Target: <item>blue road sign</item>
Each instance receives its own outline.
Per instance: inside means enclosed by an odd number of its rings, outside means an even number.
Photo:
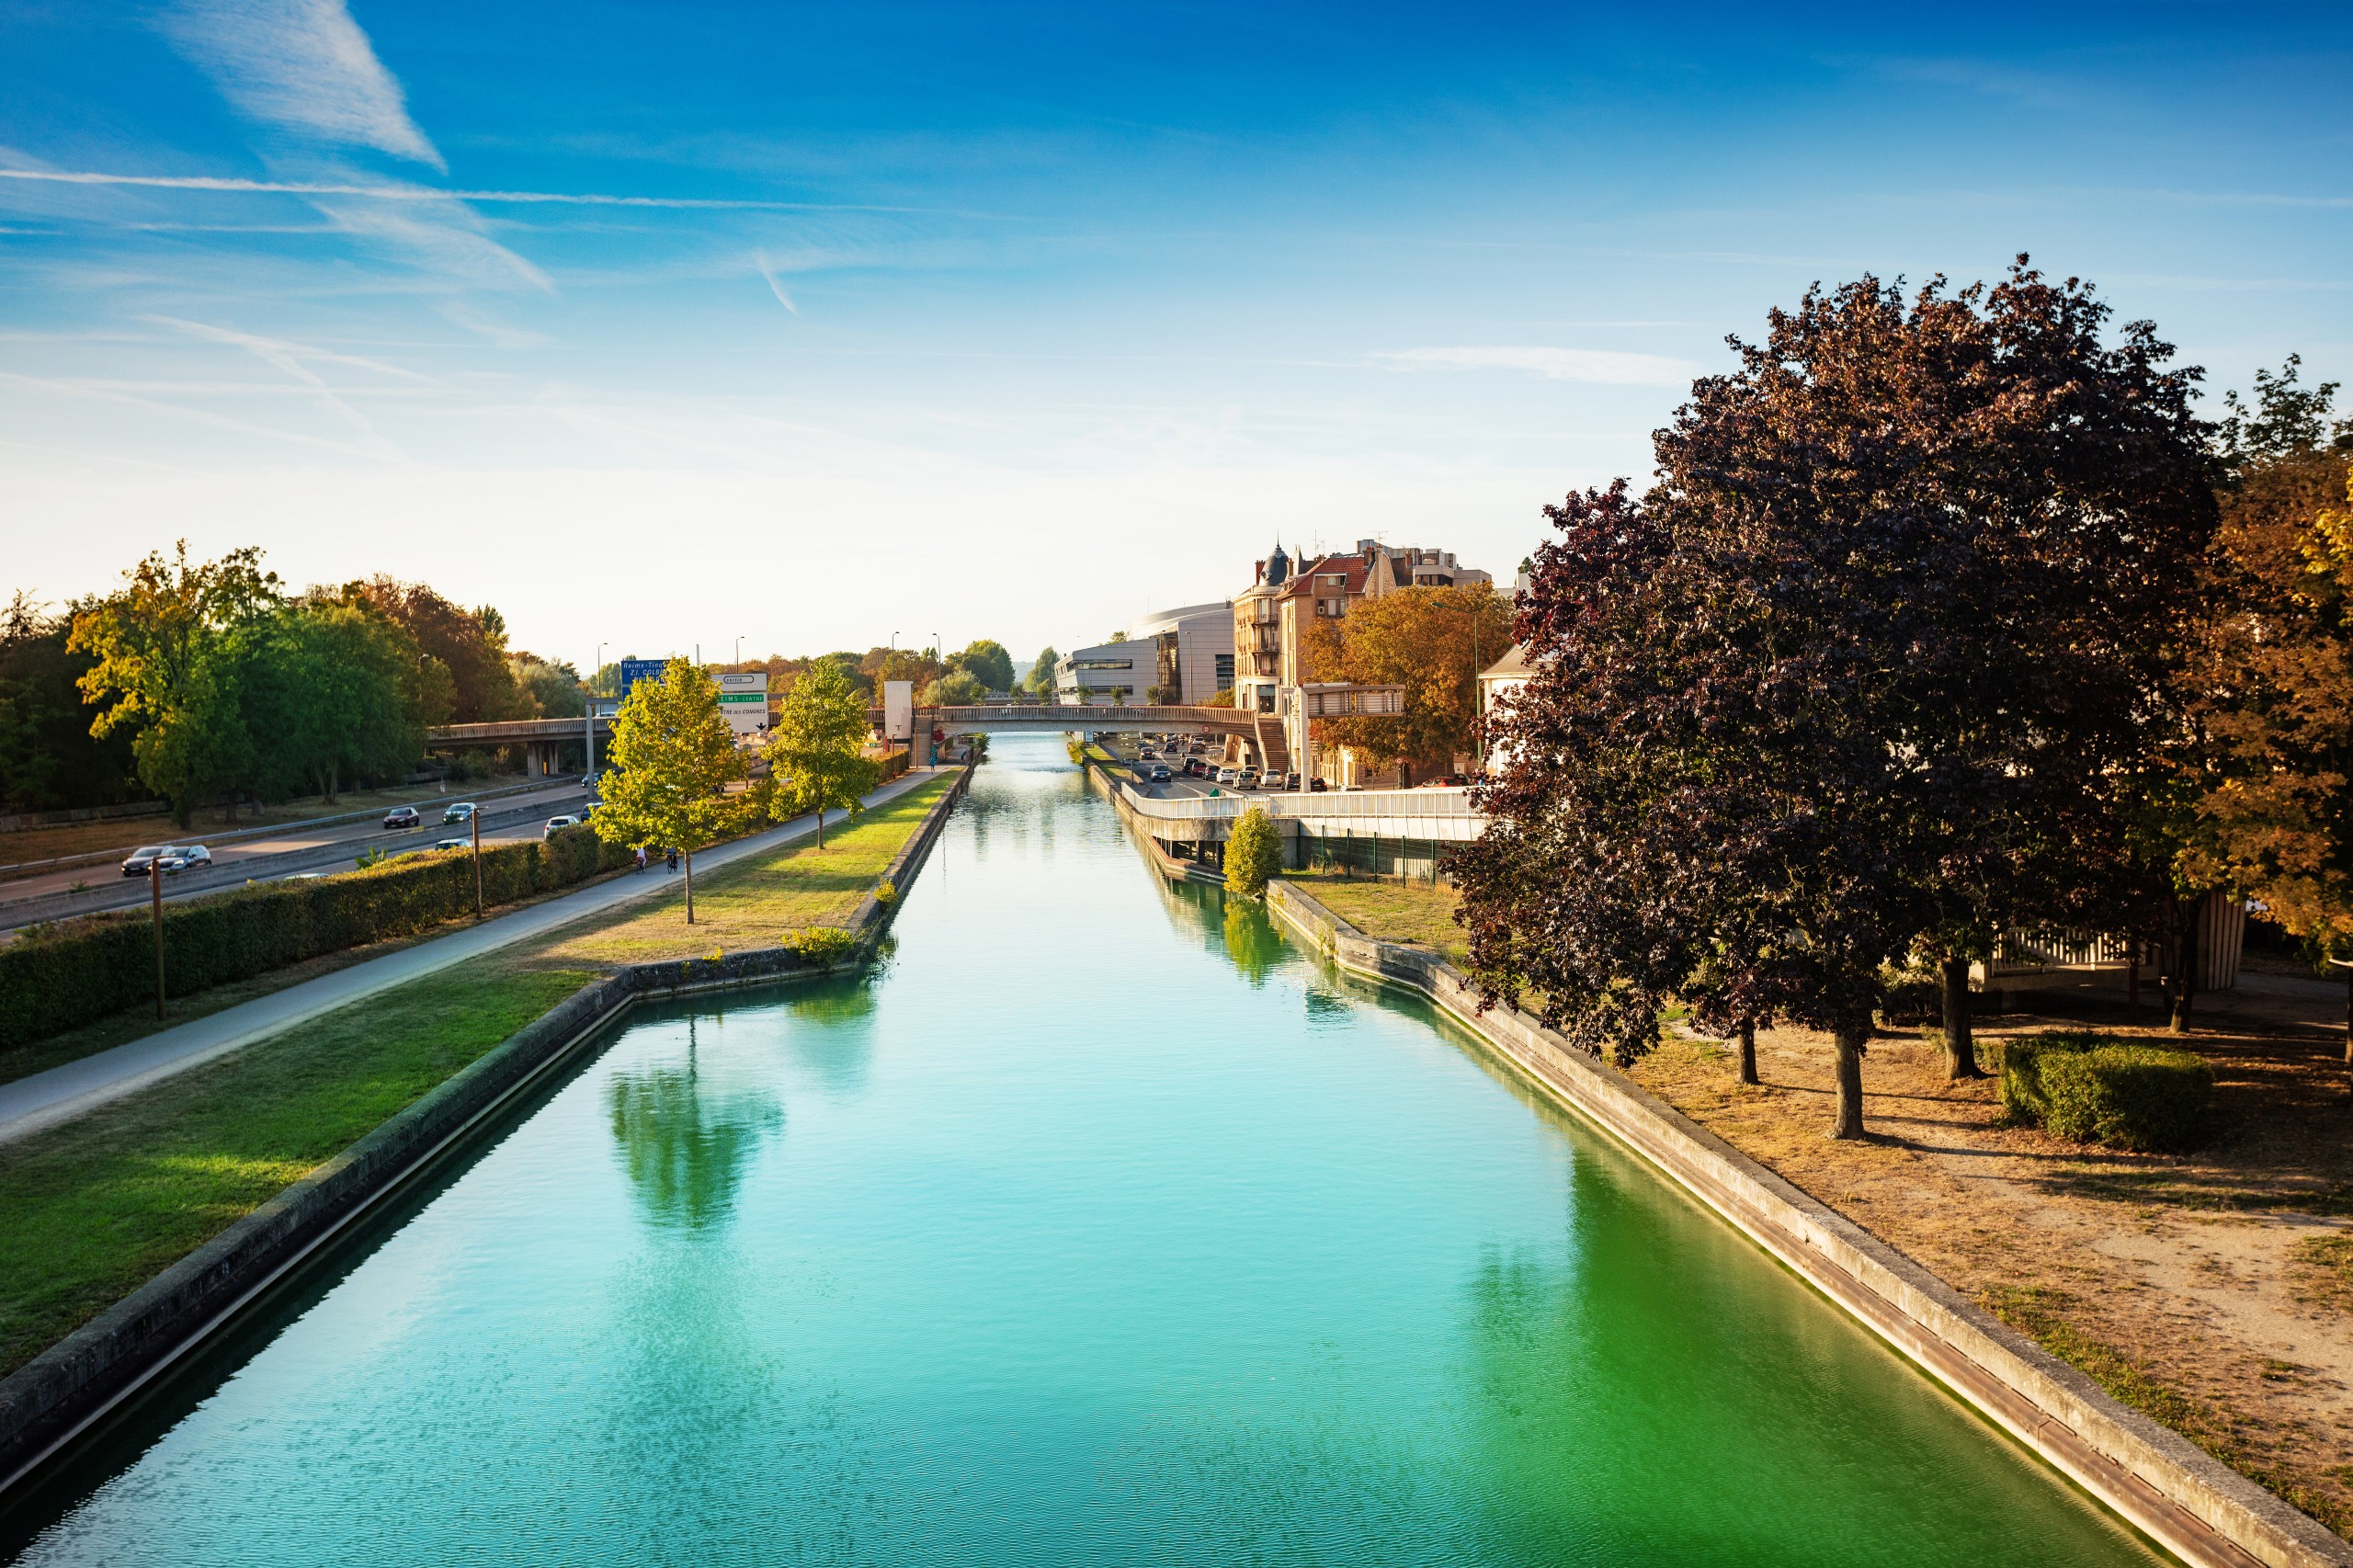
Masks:
[[[622,687],[622,698],[626,698],[638,681],[645,679],[659,679],[665,667],[665,660],[622,660],[619,666],[620,681]]]

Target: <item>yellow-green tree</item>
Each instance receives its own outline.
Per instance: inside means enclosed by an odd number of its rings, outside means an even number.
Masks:
[[[1264,809],[1253,805],[1233,824],[1225,846],[1223,862],[1227,889],[1250,898],[1262,897],[1267,882],[1281,870],[1282,846],[1279,833]]]
[[[771,769],[771,784],[789,812],[810,811],[817,814],[817,846],[823,847],[824,811],[834,808],[861,811],[862,798],[879,780],[880,765],[862,754],[870,727],[867,704],[838,664],[821,660],[801,675],[784,699],[766,752]]]
[[[609,755],[616,771],[606,778],[603,803],[590,820],[604,841],[633,847],[676,846],[684,858],[687,920],[693,924],[692,854],[748,826],[764,803],[761,791],[729,789],[748,779],[749,763],[719,710],[717,686],[709,674],[685,659],[673,658],[658,679],[638,681],[616,716]]]

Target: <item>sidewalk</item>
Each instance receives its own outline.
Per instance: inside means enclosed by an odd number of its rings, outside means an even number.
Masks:
[[[351,1002],[603,911],[678,887],[679,877],[661,871],[658,864],[644,874],[623,871],[608,880],[293,986],[0,1086],[0,1144],[37,1131]],[[790,843],[816,831],[814,815],[805,815],[760,834],[713,847],[697,855],[696,869],[705,871]],[[935,776],[936,770],[914,770],[864,798],[869,808],[882,804]],[[848,812],[834,812],[827,824],[846,820]]]

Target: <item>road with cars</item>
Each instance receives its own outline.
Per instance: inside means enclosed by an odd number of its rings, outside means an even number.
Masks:
[[[448,799],[419,802],[420,824],[414,828],[386,829],[380,815],[356,822],[297,824],[256,838],[210,845],[211,864],[174,872],[165,878],[165,898],[180,899],[261,880],[349,868],[358,856],[373,847],[391,853],[429,847],[446,837],[467,837],[467,824],[442,821],[448,805],[466,799],[455,792]],[[125,876],[117,863],[108,862],[35,873],[0,882],[0,930],[12,930],[38,921],[144,903],[151,896],[146,876]],[[481,806],[483,842],[506,842],[538,837],[550,816],[574,815],[590,797],[576,778],[551,780],[544,789],[484,801]],[[157,838],[149,846],[201,842]]]

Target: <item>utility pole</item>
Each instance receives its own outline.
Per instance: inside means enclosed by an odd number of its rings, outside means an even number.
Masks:
[[[596,676],[602,668],[601,653],[603,645],[600,642],[597,646],[596,659],[585,695],[585,713],[584,724],[586,766],[585,770],[585,776],[593,779],[597,774],[594,729],[596,715]]]
[[[480,835],[480,807],[478,803],[474,810],[469,813],[475,886],[475,915],[478,922],[484,918],[483,876]]]
[[[155,967],[155,1016],[159,1021],[165,1017],[165,947],[162,922],[162,874],[159,856],[150,861],[152,926]]]

